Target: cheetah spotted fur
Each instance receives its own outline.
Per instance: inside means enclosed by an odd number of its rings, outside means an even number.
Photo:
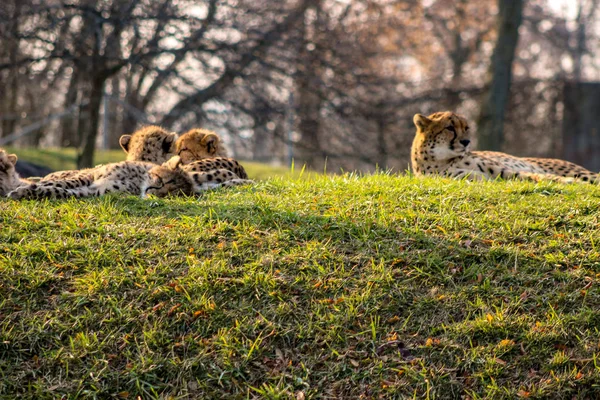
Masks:
[[[522,158],[499,152],[470,150],[469,125],[465,118],[451,112],[437,112],[426,117],[420,114],[416,114],[413,119],[415,125],[417,129],[411,150],[411,162],[413,170],[416,175],[429,175],[437,174],[449,177],[479,180],[500,178],[538,181],[547,180],[565,183],[578,182],[598,183],[598,174],[573,163],[558,159],[534,158]]]

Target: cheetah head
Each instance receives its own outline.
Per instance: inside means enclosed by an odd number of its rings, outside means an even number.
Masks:
[[[415,114],[413,121],[417,129],[416,135],[413,144],[413,156],[419,153],[431,155],[433,160],[440,161],[452,159],[469,152],[470,148],[469,128],[467,120],[463,117],[451,112],[437,112],[426,117],[420,114]]]
[[[169,132],[157,126],[147,126],[129,135],[125,135],[121,136],[119,142],[124,151],[127,152],[127,161],[145,161],[160,164],[166,161],[175,154],[175,143],[178,137],[176,133]]]
[[[0,196],[6,196],[8,192],[13,189],[15,184],[19,182],[19,177],[16,171],[15,167],[17,160],[17,155],[13,154],[9,154],[4,150],[0,148]]]
[[[227,153],[225,148],[219,136],[215,133],[211,131],[203,129],[193,129],[180,136],[176,143],[176,154],[180,156],[182,164],[187,164],[194,161],[207,158],[226,157]]]
[[[189,195],[193,194],[192,185],[187,174],[179,168],[181,161],[180,156],[174,156],[166,162],[153,168],[149,172],[150,180],[148,188],[146,190],[146,194],[152,194],[158,197],[163,197],[180,194]]]

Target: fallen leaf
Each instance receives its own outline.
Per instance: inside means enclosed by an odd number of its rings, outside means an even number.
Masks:
[[[504,347],[506,347],[514,345],[516,343],[512,340],[508,339],[505,339],[499,342],[499,346]]]
[[[177,303],[179,304],[175,304],[173,307],[172,306],[169,310],[167,314],[169,316],[173,314],[180,306],[181,308],[181,303]]]
[[[523,301],[527,299],[528,298],[528,294],[527,291],[524,291],[520,296],[520,300]]]

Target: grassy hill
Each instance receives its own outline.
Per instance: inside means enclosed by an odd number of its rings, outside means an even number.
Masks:
[[[15,148],[9,147],[5,150],[17,154],[21,160],[32,162],[41,165],[45,166],[55,171],[62,170],[76,169],[76,149],[72,148],[50,148],[46,149],[30,148]],[[243,164],[250,176],[256,180],[262,180],[276,176],[281,177],[296,178],[304,175],[301,169],[296,169],[292,170],[286,167],[275,166],[253,162],[244,161]],[[113,162],[124,161],[126,154],[121,150],[96,150],[95,159],[96,164],[103,164]]]
[[[431,399],[600,398],[600,252],[600,187],[510,182],[474,183],[382,175],[319,177],[306,180],[277,178],[248,187],[214,191],[197,198],[147,199],[119,196],[62,202],[0,202],[0,397],[49,398],[205,398],[427,398]]]

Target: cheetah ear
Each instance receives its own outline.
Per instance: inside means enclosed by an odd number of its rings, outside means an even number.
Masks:
[[[129,150],[129,144],[132,137],[132,135],[122,135],[119,140],[119,143],[120,145],[127,154]]]
[[[177,134],[172,132],[164,139],[162,144],[162,148],[165,153],[170,153],[174,151],[174,145],[177,139]]]
[[[162,165],[166,166],[168,169],[172,170],[176,170],[182,162],[181,161],[181,157],[179,156],[173,156],[167,161]]]
[[[431,120],[421,114],[416,113],[418,114],[414,114],[413,121],[415,125],[418,129],[423,130],[427,128],[432,122]]]
[[[16,165],[17,160],[18,158],[16,154],[8,154],[7,156],[8,160],[13,166]]]
[[[208,133],[202,140],[202,145],[203,143],[206,147],[209,154],[213,154],[216,152],[219,139],[217,135],[213,133]]]

